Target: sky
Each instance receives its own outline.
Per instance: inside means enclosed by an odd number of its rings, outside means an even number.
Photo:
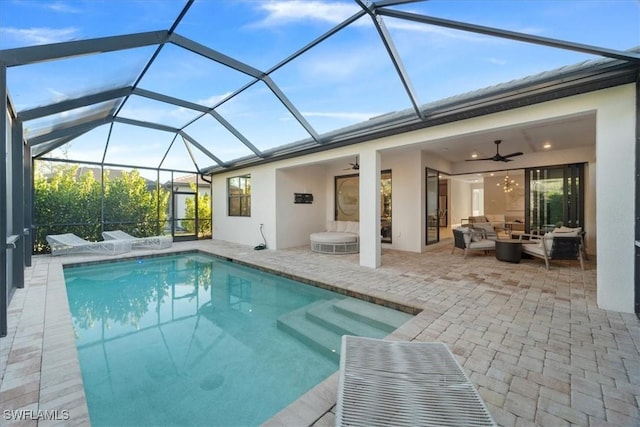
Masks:
[[[411,108],[410,99],[369,16],[363,17],[282,67],[277,64],[361,9],[353,0],[197,0],[177,27],[175,33],[266,73],[320,135],[391,112]],[[420,105],[598,57],[581,53],[518,42],[386,17],[382,18]],[[398,10],[625,51],[640,45],[640,2],[636,0],[536,0],[431,0],[392,7]],[[0,0],[0,50],[13,48],[168,29],[184,7],[184,0]],[[157,48],[153,46],[8,68],[7,75],[9,94],[18,111],[134,83]],[[194,168],[181,137],[165,132],[118,124],[98,127],[73,141],[64,151],[57,150],[51,154],[79,160],[190,170]],[[139,87],[211,107],[251,81],[251,77],[171,44],[166,44],[139,83]],[[215,109],[260,151],[310,138],[308,133],[263,82],[258,82]],[[121,117],[166,124],[183,130],[225,162],[254,153],[209,115],[135,96],[129,98],[119,113]],[[24,123],[31,136],[61,121],[73,120],[86,114],[104,115],[114,104],[106,103]],[[199,169],[215,163],[206,154],[191,146]]]

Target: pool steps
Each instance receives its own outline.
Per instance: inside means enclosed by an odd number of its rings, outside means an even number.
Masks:
[[[319,351],[326,356],[335,360],[339,360],[340,354],[341,338],[343,334],[380,338],[384,337],[410,319],[412,316],[395,310],[351,298],[317,301],[306,306],[283,315],[277,319],[278,328],[288,333],[297,339]]]

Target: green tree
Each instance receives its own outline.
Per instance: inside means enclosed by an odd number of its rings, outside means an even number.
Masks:
[[[59,234],[67,232],[72,232],[84,238],[95,240],[100,236],[100,184],[91,173],[83,174],[78,176],[78,165],[65,165],[58,168],[54,175],[47,179],[37,168],[34,179],[34,222],[38,226],[36,234],[35,251],[40,252],[46,248],[46,242],[45,238],[47,234]]]
[[[169,197],[168,191],[160,189],[159,193],[157,189],[149,190],[147,182],[136,169],[129,172],[122,172],[121,176],[112,180],[107,177],[105,179],[104,210],[105,228],[120,229],[140,237],[161,234],[160,228],[166,219],[167,206]]]
[[[212,234],[212,223],[211,198],[208,194],[200,195],[197,191],[195,183],[191,183],[190,186],[192,191],[196,192],[198,199],[197,206],[198,204],[198,237],[210,237]],[[189,197],[185,202],[185,218],[195,218],[195,200]],[[183,221],[183,226],[187,232],[194,233],[195,231],[195,221],[189,220],[187,221]]]

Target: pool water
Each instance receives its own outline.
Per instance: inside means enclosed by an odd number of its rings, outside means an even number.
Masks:
[[[191,253],[68,268],[64,271],[84,385],[92,426],[222,425],[227,426],[259,425],[333,373],[338,368],[340,335],[346,333],[382,338],[412,316],[199,253]]]

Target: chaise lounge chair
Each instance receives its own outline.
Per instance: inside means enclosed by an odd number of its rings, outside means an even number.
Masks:
[[[71,233],[56,235],[47,235],[46,239],[51,248],[52,256],[68,254],[84,253],[107,254],[114,255],[129,252],[131,249],[131,242],[123,240],[116,240],[93,242],[83,239],[76,235]]]
[[[162,249],[172,247],[172,238],[169,236],[157,236],[143,237],[139,238],[131,235],[121,230],[114,230],[112,231],[106,231],[102,233],[105,241],[116,240],[122,240],[131,242],[132,248],[136,249]]]
[[[335,426],[492,426],[496,425],[480,396],[444,343],[390,341],[344,335],[342,341]]]

